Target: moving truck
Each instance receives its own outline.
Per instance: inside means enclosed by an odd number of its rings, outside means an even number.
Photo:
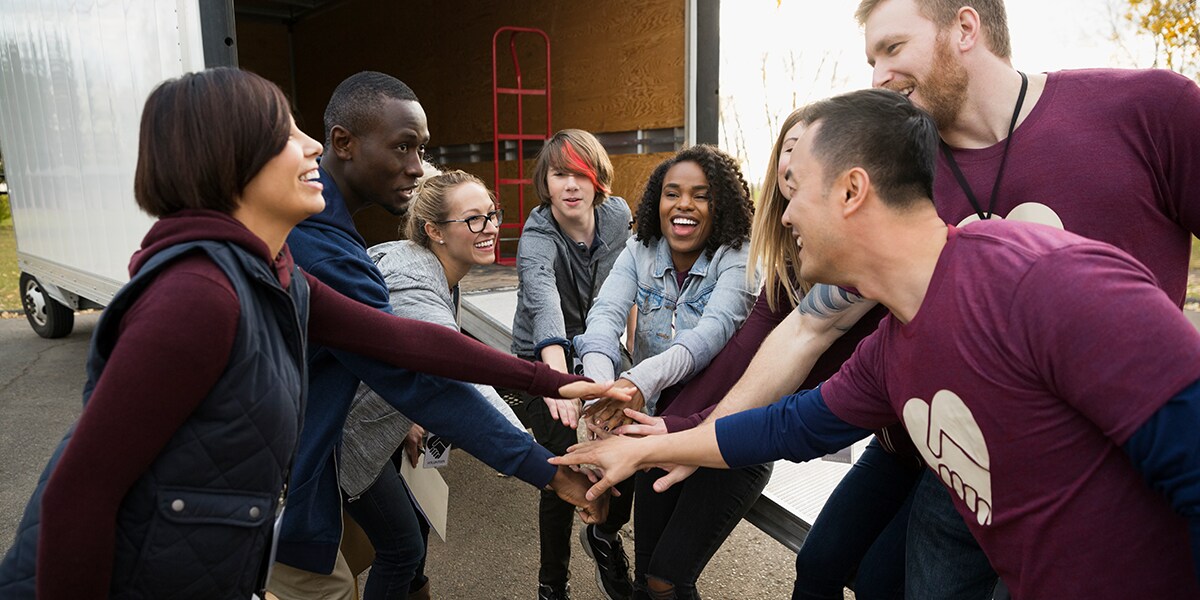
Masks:
[[[324,139],[322,112],[336,84],[361,69],[388,72],[409,84],[423,101],[432,134],[430,158],[445,167],[466,169],[496,187],[511,224],[520,224],[535,204],[531,186],[495,183],[531,170],[532,160],[548,128],[578,127],[596,133],[612,154],[615,171],[614,192],[635,204],[651,168],[672,151],[695,142],[717,142],[717,0],[691,0],[585,3],[536,0],[453,2],[375,0],[0,0],[0,149],[5,159],[16,236],[23,304],[31,326],[43,337],[59,337],[71,332],[74,310],[104,306],[127,279],[127,260],[152,222],[136,208],[132,193],[140,110],[149,92],[162,80],[207,67],[229,65],[251,70],[277,83],[293,101],[298,125],[315,139]],[[355,217],[369,244],[396,238],[399,220],[383,211],[367,209]],[[519,229],[504,229],[500,259],[514,256]],[[551,94],[493,94],[493,74],[499,88],[539,88]],[[515,132],[520,128],[529,139],[494,142],[494,131]],[[505,28],[539,29],[542,35],[496,33]]]
[[[210,66],[241,66],[275,82],[291,97],[299,127],[316,139],[324,139],[322,112],[337,83],[361,69],[388,72],[409,84],[423,102],[432,136],[430,158],[443,166],[470,171],[496,187],[509,222],[521,223],[536,203],[529,188],[520,207],[521,186],[495,183],[531,171],[538,139],[494,141],[494,133],[521,129],[530,136],[569,127],[591,130],[606,145],[615,168],[613,191],[635,205],[651,169],[675,150],[694,143],[717,143],[719,0],[640,0],[636,2],[566,2],[558,0],[496,0],[464,2],[374,0],[0,0],[0,150],[4,157],[16,235],[22,299],[28,320],[39,336],[58,337],[70,333],[75,309],[104,307],[127,279],[127,262],[153,221],[137,209],[132,193],[141,107],[159,81]],[[797,549],[821,504],[846,467],[817,460],[806,466],[780,464],[769,488],[747,518],[780,541]],[[366,209],[355,218],[369,245],[397,237],[398,220],[382,210]],[[544,96],[528,92],[520,108],[514,95],[495,95],[492,87],[515,88],[519,67],[524,89],[550,89],[549,114]],[[515,233],[502,232],[501,258],[515,256]],[[802,519],[786,497],[812,496]],[[510,37],[509,27],[540,30]],[[783,472],[791,468],[824,469],[820,472]]]

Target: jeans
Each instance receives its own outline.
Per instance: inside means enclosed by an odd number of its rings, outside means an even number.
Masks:
[[[660,493],[651,488],[654,482],[666,473],[659,469],[636,473],[636,484],[638,501],[634,512],[635,540],[635,587],[645,587],[648,576],[673,584],[676,598],[698,598],[695,588],[698,577],[714,554],[759,496],[770,478],[772,465],[766,464],[731,470],[700,468],[687,479]]]
[[[362,596],[362,600],[376,600],[407,597],[411,589],[419,589],[427,580],[423,573],[428,529],[428,525],[414,504],[403,481],[399,476],[393,463],[388,462],[375,482],[357,499],[345,503],[345,510],[366,533],[375,550],[375,556]]]
[[[954,506],[949,491],[932,471],[927,471],[915,489],[907,537],[908,546],[906,592],[908,597],[935,600],[984,600],[991,599],[998,577],[959,513]]]
[[[863,454],[837,486],[814,523],[796,558],[796,576],[792,600],[842,600],[844,587],[854,582],[855,597],[860,600],[904,599],[905,563],[905,540],[913,489],[924,469],[915,458],[898,456],[884,450],[876,440],[872,440]]]
[[[559,498],[555,492],[542,490],[539,502],[540,565],[538,579],[539,583],[555,586],[568,582],[572,539],[572,530],[576,515],[573,505]],[[529,399],[526,409],[537,441],[555,455],[565,454],[568,447],[578,442],[576,431],[551,418],[547,407],[539,396]],[[597,525],[597,529],[608,534],[615,534],[629,521],[634,497],[634,484],[631,478],[615,486],[621,495],[610,498],[608,515],[606,521]]]

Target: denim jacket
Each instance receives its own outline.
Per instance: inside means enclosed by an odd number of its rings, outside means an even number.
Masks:
[[[646,247],[635,237],[631,237],[617,260],[588,315],[585,333],[575,337],[574,344],[579,355],[595,352],[601,353],[613,361],[614,369],[620,369],[619,339],[626,327],[626,317],[635,301],[638,309],[633,355],[635,365],[677,344],[687,349],[693,358],[693,373],[705,367],[724,346],[747,317],[754,303],[756,290],[747,281],[748,243],[737,249],[722,245],[710,259],[703,253],[691,268],[681,290],[678,285],[668,243],[664,237]]]

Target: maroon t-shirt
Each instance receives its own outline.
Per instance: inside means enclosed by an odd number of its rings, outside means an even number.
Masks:
[[[1049,73],[1045,89],[1032,111],[1013,134],[1007,164],[996,200],[995,217],[1042,223],[1115,245],[1135,257],[1150,269],[1167,295],[1180,307],[1185,296],[1192,233],[1200,233],[1200,90],[1194,82],[1171,71],[1093,69]],[[987,204],[1006,143],[1002,141],[986,149],[954,150],[954,156],[980,203]],[[934,197],[941,218],[957,226],[978,219],[943,155],[939,152]]]
[[[1018,598],[1200,598],[1192,566],[1187,525],[1162,495],[1148,487],[1120,447],[1132,433],[1173,396],[1200,377],[1200,336],[1143,266],[1116,248],[1046,227],[990,220],[951,232],[917,314],[905,325],[889,315],[822,390],[827,406],[844,421],[869,430],[893,422],[898,414],[925,460],[953,492],[954,503],[1000,575]]]

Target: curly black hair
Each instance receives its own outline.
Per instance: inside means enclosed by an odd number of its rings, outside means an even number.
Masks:
[[[718,248],[725,244],[738,250],[744,242],[748,241],[751,229],[753,206],[748,186],[735,160],[716,146],[702,144],[683,149],[657,166],[648,180],[636,213],[636,237],[645,247],[663,237],[658,211],[666,172],[673,166],[682,162],[690,161],[699,165],[708,182],[712,208],[713,230],[705,245],[706,256],[711,259]]]

